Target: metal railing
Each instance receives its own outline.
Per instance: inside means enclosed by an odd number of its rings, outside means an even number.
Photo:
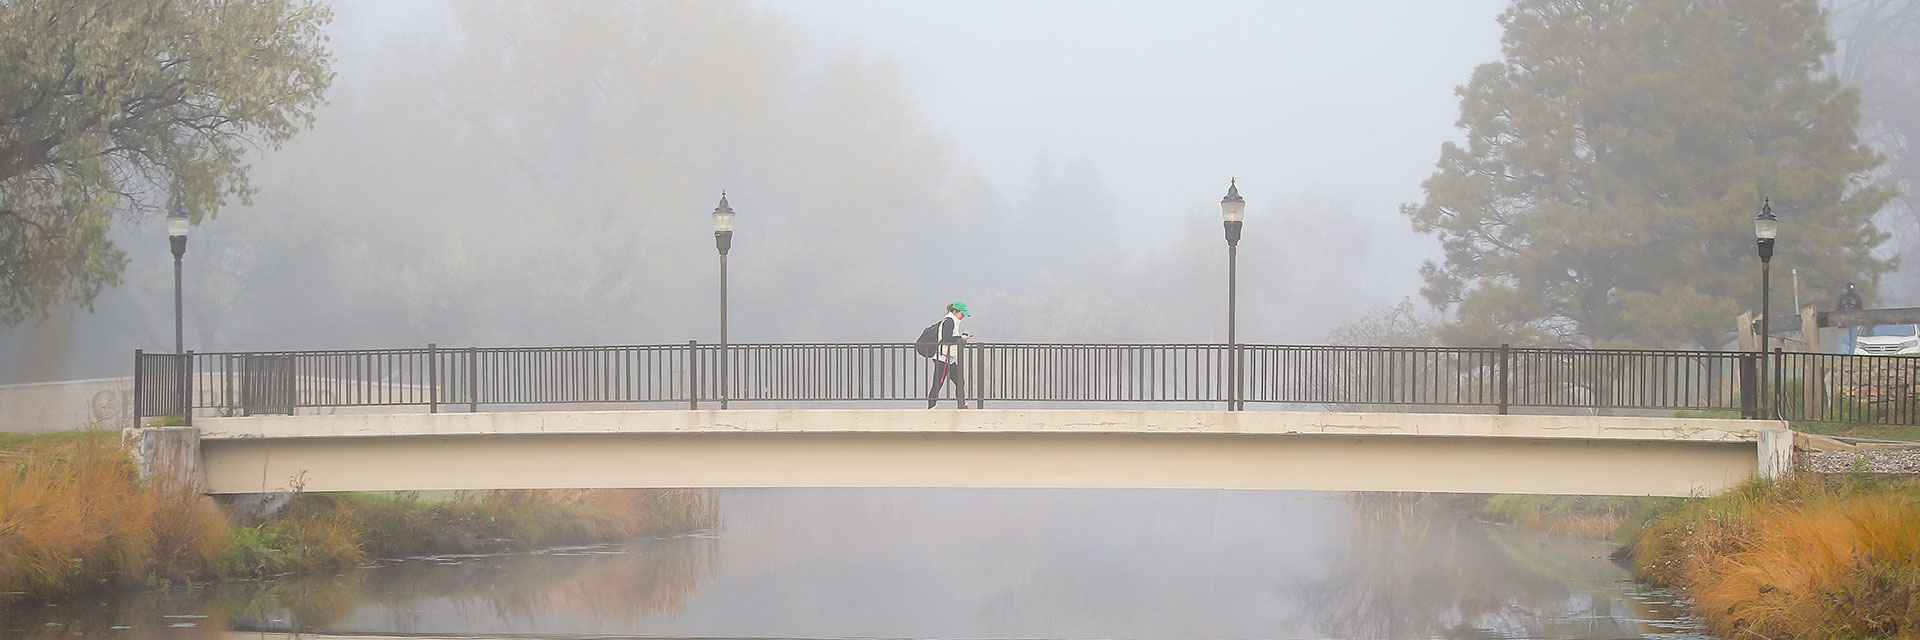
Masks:
[[[973,344],[960,353],[967,404],[1011,403],[1033,405],[1218,403],[1318,407],[1334,410],[1393,410],[1509,413],[1630,413],[1773,417],[1798,421],[1891,424],[1920,424],[1920,358],[1775,352],[1766,394],[1757,378],[1760,353],[1743,352],[1571,349],[1182,344]],[[135,352],[136,416],[249,415],[349,408],[414,407],[427,411],[507,411],[540,408],[698,408],[724,399],[732,403],[862,405],[927,400],[933,367],[908,344],[736,344],[722,347],[691,342],[667,345],[500,348],[442,348],[170,354]],[[943,388],[943,401],[954,401],[957,392]]]
[[[1920,424],[1920,358],[1909,356],[1863,356],[1775,351],[1769,370],[1771,388],[1778,391],[1771,395],[1780,416],[1790,420],[1854,424]]]

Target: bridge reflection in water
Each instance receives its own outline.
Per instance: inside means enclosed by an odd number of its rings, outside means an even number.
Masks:
[[[712,554],[695,553],[700,571],[687,596],[668,608],[636,614],[620,607],[621,581],[653,580],[628,559],[608,555],[611,572],[567,557],[478,559],[453,567],[419,562],[378,570],[396,575],[363,579],[344,597],[316,597],[333,608],[267,609],[257,617],[235,620],[244,628],[270,633],[343,634],[349,637],[853,637],[1080,638],[1433,637],[1437,636],[1607,638],[1694,632],[1666,593],[1644,590],[1606,559],[1607,545],[1522,532],[1470,520],[1435,497],[1203,491],[878,490],[742,490],[725,492],[729,523],[721,535],[684,548],[712,545]],[[596,577],[582,581],[533,566],[551,560]],[[652,540],[620,549],[639,557],[660,554]]]

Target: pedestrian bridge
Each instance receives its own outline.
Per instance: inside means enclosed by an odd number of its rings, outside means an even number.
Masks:
[[[1711,494],[1754,477],[1786,473],[1794,437],[1782,422],[1753,420],[1475,414],[1160,410],[887,409],[784,409],[774,410],[527,411],[523,412],[205,417],[190,427],[147,427],[141,451],[157,472],[211,494],[271,492],[652,487],[1022,487],[1238,489],[1693,496]]]
[[[1106,487],[1530,493],[1686,496],[1713,493],[1752,477],[1786,473],[1793,443],[1785,421],[1885,424],[1920,424],[1920,359],[1822,354],[1526,348],[1223,344],[970,344],[961,349],[965,386],[947,389],[974,409],[923,410],[932,368],[905,343],[704,345],[690,344],[489,348],[474,347],[135,355],[132,417],[147,470],[208,492],[634,487]]]

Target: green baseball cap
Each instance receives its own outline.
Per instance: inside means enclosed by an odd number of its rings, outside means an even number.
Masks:
[[[970,312],[968,311],[966,303],[957,301],[949,305],[950,310],[961,312],[962,317],[970,317]]]

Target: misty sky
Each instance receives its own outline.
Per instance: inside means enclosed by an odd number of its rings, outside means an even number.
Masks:
[[[922,320],[912,311],[958,297],[987,303],[973,330],[1003,340],[1223,341],[1225,245],[1220,239],[1218,202],[1232,176],[1249,203],[1241,259],[1242,340],[1318,343],[1330,329],[1418,294],[1420,262],[1440,255],[1435,239],[1415,235],[1397,206],[1419,200],[1443,141],[1459,138],[1455,89],[1481,64],[1498,60],[1502,1],[1343,3],[888,2],[875,0],[814,0],[749,4],[777,23],[796,56],[834,55],[851,49],[899,83],[901,93],[946,154],[943,163],[986,196],[999,215],[1044,216],[1061,196],[1035,191],[1040,166],[1088,195],[1066,221],[1004,228],[1005,218],[982,218],[983,233],[1043,236],[996,274],[985,263],[872,310],[826,309],[824,313],[879,314],[860,330],[842,334],[757,331],[755,325],[787,305],[781,281],[755,268],[804,246],[770,246],[765,226],[771,199],[735,183],[735,205],[741,212],[736,261],[736,335],[754,339],[908,340]],[[353,277],[295,261],[259,262],[254,288],[229,302],[209,302],[235,246],[279,226],[298,239],[304,217],[368,203],[314,201],[296,159],[358,142],[322,137],[361,134],[338,121],[363,97],[394,88],[392,69],[409,67],[410,44],[464,38],[448,3],[423,0],[338,0],[328,33],[338,75],[317,128],[297,136],[287,152],[264,153],[253,171],[261,193],[254,208],[235,206],[196,229],[186,264],[188,347],[202,350],[382,347],[430,341],[601,344],[667,339],[634,332],[577,329],[556,333],[524,332],[496,316],[493,332],[454,329],[492,317],[457,308],[426,316],[362,316],[354,322],[411,324],[396,334],[319,334],[287,321],[326,311],[325,291],[273,301],[259,295]],[[55,310],[67,329],[24,326],[0,332],[0,359],[17,362],[0,382],[122,375],[132,348],[171,349],[170,269],[157,221],[124,222],[114,231],[131,258],[120,287],[103,295],[93,311]],[[1035,310],[1063,292],[1098,305],[1150,303],[1168,319],[1131,334],[1087,334],[1071,316],[1040,318]],[[657,293],[681,304],[703,328],[714,301],[704,284]],[[420,147],[379,148],[427,182],[433,171]],[[700,185],[697,198],[654,203],[700,218],[716,196]],[[391,237],[421,230],[350,225],[315,237],[356,242],[338,232]],[[365,189],[351,167],[322,162],[304,171],[340,170],[323,178]],[[669,339],[713,339],[683,324],[655,323]],[[1024,270],[1058,271],[1030,290],[1010,290]],[[232,310],[250,318],[252,339],[227,335]],[[666,260],[709,260],[694,241]],[[476,294],[443,288],[433,294],[462,303]],[[609,302],[601,313],[624,314],[630,302]],[[515,270],[514,262],[486,261],[483,269]],[[1155,284],[1130,280],[1157,272],[1168,274]],[[655,232],[699,235],[697,229],[668,227]],[[410,214],[398,200],[370,203]],[[397,255],[401,272],[422,266]],[[967,261],[1011,260],[1006,256],[967,256]],[[1147,274],[1121,273],[1153,260]]]
[[[1289,223],[1285,203],[1297,197],[1348,201],[1359,214],[1353,232],[1388,235],[1425,255],[1439,254],[1431,239],[1416,240],[1396,206],[1420,198],[1419,184],[1431,171],[1442,140],[1458,138],[1456,86],[1466,83],[1474,66],[1498,59],[1500,30],[1494,19],[1505,2],[1025,2],[948,3],[829,0],[770,4],[828,37],[859,42],[872,53],[898,60],[933,129],[949,136],[967,166],[1005,191],[1019,191],[1041,153],[1056,160],[1091,159],[1112,191],[1128,223],[1122,237],[1143,241],[1160,236],[1189,207],[1216,207],[1228,177],[1238,177],[1248,202],[1249,251],[1285,251],[1284,237],[1259,233]],[[1367,266],[1395,274],[1395,295],[1410,295],[1417,289],[1416,256],[1405,254],[1406,263]]]
[[[1296,198],[1344,202],[1359,214],[1352,231],[1388,237],[1407,248],[1402,263],[1368,266],[1393,277],[1388,302],[1417,292],[1419,260],[1440,255],[1433,239],[1414,236],[1397,206],[1420,199],[1419,182],[1431,173],[1442,141],[1459,138],[1456,87],[1466,83],[1474,66],[1499,59],[1501,0],[1353,2],[1203,2],[999,1],[953,3],[874,0],[811,0],[758,3],[762,10],[790,16],[813,39],[838,42],[894,64],[929,125],[959,152],[958,163],[1008,194],[1024,190],[1038,158],[1092,161],[1122,210],[1122,238],[1150,244],[1196,206],[1215,211],[1229,177],[1238,177],[1248,202],[1248,236],[1272,241],[1246,250],[1286,250],[1280,234],[1289,220],[1285,204]],[[343,85],[375,61],[370,51],[390,38],[446,37],[446,5],[430,0],[338,0],[330,32]]]

